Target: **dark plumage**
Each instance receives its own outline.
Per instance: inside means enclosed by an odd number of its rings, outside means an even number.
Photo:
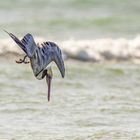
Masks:
[[[4,32],[7,32],[10,36],[18,45],[25,53],[26,54],[23,60],[21,59],[18,61],[15,62],[20,63],[29,63],[26,61],[25,60],[27,56],[30,59],[31,67],[33,71],[35,77],[40,80],[44,78],[46,75],[46,80],[48,87],[48,102],[50,99],[50,91],[52,76],[52,71],[51,67],[47,67],[49,63],[50,63],[53,61],[55,62],[60,72],[62,77],[64,78],[65,74],[65,71],[64,62],[62,58],[62,54],[60,48],[53,42],[45,42],[39,46],[39,45],[35,43],[33,36],[30,34],[26,34],[21,41],[16,36],[11,33],[9,33],[6,31]]]

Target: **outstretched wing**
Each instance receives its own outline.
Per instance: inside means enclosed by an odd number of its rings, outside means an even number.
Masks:
[[[16,36],[11,33],[8,33],[8,32],[4,30],[5,32],[9,34],[9,35],[18,45],[27,55],[30,59],[32,57],[35,50],[36,45],[34,40],[31,34],[29,34],[29,33],[24,36],[22,40],[19,40]]]
[[[29,58],[31,58],[33,55],[35,51],[36,45],[34,39],[32,35],[28,33],[28,34],[25,35],[21,41],[23,45],[24,44],[25,47],[27,52],[26,52]]]
[[[16,36],[11,33],[10,33],[5,30],[4,30],[8,35],[9,33],[9,35],[19,46],[26,54],[26,50],[24,45]]]
[[[39,49],[42,51],[42,55],[46,55],[51,58],[51,61],[54,61],[56,64],[60,72],[62,77],[66,76],[65,75],[65,69],[64,62],[62,57],[62,53],[59,47],[53,42],[45,42],[42,44],[42,48]]]

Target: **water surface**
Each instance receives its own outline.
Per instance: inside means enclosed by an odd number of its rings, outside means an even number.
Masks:
[[[35,79],[29,65],[19,65],[15,63],[13,59],[9,61],[9,60],[2,59],[0,65],[0,139],[13,140],[35,140],[45,140],[43,139],[52,140],[103,140],[107,139],[112,140],[127,140],[131,139],[136,140],[140,140],[140,122],[139,124],[140,116],[140,74],[139,65],[137,64],[123,62],[119,63],[100,63],[96,64],[68,61],[66,61],[66,75],[65,79],[62,79],[55,66],[53,66],[54,76],[52,88],[52,94],[50,103],[47,100],[47,86],[44,80],[40,81]]]

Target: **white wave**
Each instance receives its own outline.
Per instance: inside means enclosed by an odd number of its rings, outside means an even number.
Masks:
[[[136,59],[140,59],[140,36],[135,37],[137,38],[132,39],[118,38],[120,39],[105,38],[101,39],[89,40],[72,40],[60,41],[56,41],[56,42],[60,47],[62,49],[64,58],[67,59],[71,58],[72,59],[76,59],[86,61],[96,61],[94,62],[109,60],[123,60]],[[22,50],[10,39],[3,39],[1,40],[0,41],[0,54],[4,54],[10,52],[12,53],[23,54]],[[46,40],[43,38],[35,38],[36,42],[41,42]]]

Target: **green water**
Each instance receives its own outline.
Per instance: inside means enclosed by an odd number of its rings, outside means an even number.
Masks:
[[[6,29],[17,34],[18,36],[22,36],[28,32],[30,32],[36,36],[43,36],[49,39],[57,39],[62,40],[74,38],[75,39],[88,39],[108,37],[126,37],[130,38],[131,37],[135,37],[140,31],[140,15],[139,17],[140,9],[140,0],[131,1],[133,0],[58,0],[11,0],[0,0],[0,29]],[[1,31],[0,37],[7,37]]]
[[[139,64],[134,64],[130,62],[112,63],[100,63],[96,64],[68,61],[66,61],[66,75],[65,79],[60,78],[60,74],[55,66],[53,66],[54,75],[51,96],[51,102],[48,103],[47,98],[47,86],[44,80],[40,81],[35,79],[31,70],[30,65],[17,65],[12,58],[7,60],[0,58],[0,140],[140,140],[140,134],[140,75]],[[39,36],[44,37],[49,40],[64,40],[73,38],[76,39],[88,39],[114,37],[114,38],[123,37],[132,38],[139,34],[140,24],[140,1],[124,0],[41,0],[0,0],[0,38],[5,38],[9,37],[1,29],[5,29],[16,34],[18,36],[22,36],[28,32],[32,33],[35,36]]]
[[[30,65],[19,65],[15,63],[13,59],[8,61],[2,59],[0,65],[0,140],[66,140],[107,140],[105,139],[114,140],[140,140],[140,122],[139,124],[140,116],[140,72],[138,64],[128,63],[101,63],[95,64],[78,62],[66,61],[66,75],[65,79],[62,79],[55,66],[53,66],[54,78],[52,88],[51,100],[48,104],[47,97],[47,87],[45,81],[40,81],[35,79],[30,68]]]

